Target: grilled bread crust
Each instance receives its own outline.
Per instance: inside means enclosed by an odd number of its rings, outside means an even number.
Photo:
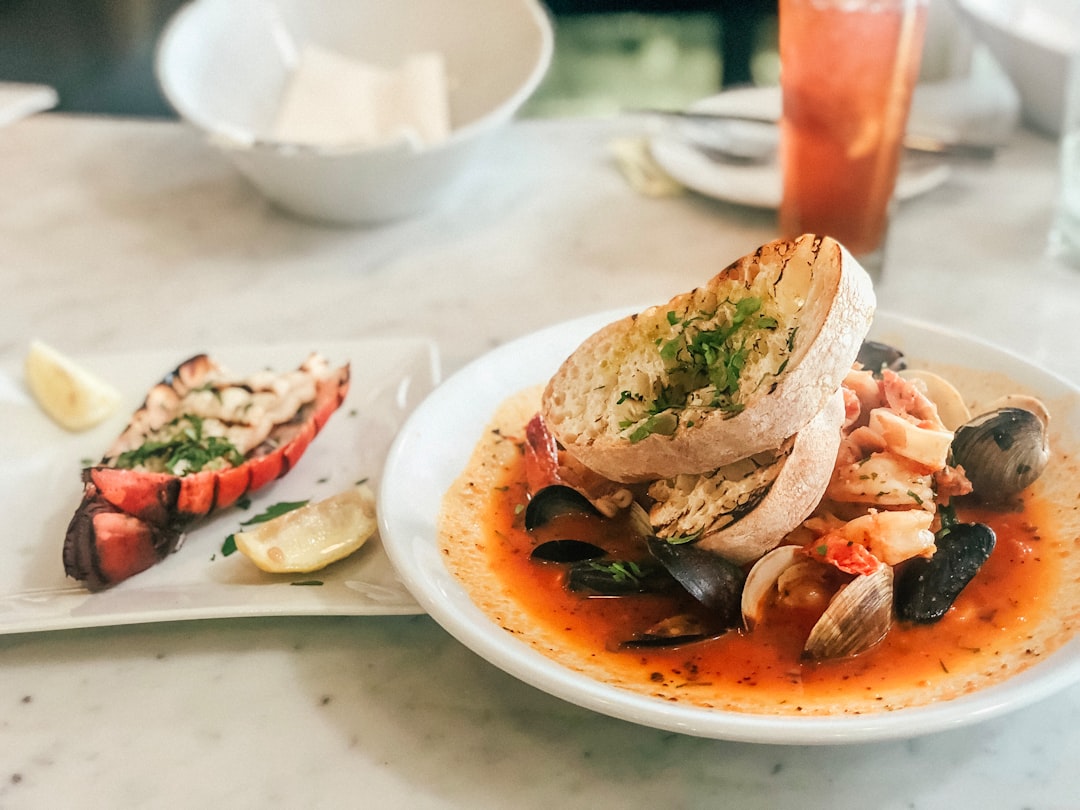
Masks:
[[[659,498],[650,511],[650,519],[660,536],[696,535],[698,547],[709,549],[739,565],[754,561],[777,545],[812,513],[821,500],[830,479],[840,442],[845,413],[843,394],[837,390],[818,414],[786,444],[782,452],[767,455],[767,466],[751,475],[741,474],[749,465],[741,461],[705,475],[683,476],[654,483],[649,489],[650,496]]]
[[[873,315],[875,299],[870,277],[845,248],[829,237],[806,235],[793,240],[775,240],[734,262],[701,287],[613,323],[587,338],[564,362],[546,386],[542,400],[542,417],[563,447],[582,464],[611,480],[630,483],[709,472],[739,459],[779,447],[820,413],[854,362]],[[737,373],[736,387],[719,394],[716,377],[729,379]],[[675,406],[662,407],[675,398]]]

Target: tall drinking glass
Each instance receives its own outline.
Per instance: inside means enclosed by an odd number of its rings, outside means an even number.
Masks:
[[[783,109],[781,129],[781,162],[784,186],[778,224],[785,237],[814,233],[835,237],[859,259],[874,278],[880,278],[889,219],[913,89],[919,73],[929,0],[779,0],[779,32]]]

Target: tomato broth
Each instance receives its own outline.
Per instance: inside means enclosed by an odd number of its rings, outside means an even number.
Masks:
[[[858,712],[926,702],[947,683],[951,695],[969,674],[972,689],[984,673],[1022,668],[1026,638],[1052,607],[1049,597],[1060,582],[1061,566],[1038,528],[1045,525],[1046,504],[1028,492],[1009,512],[961,505],[957,511],[961,521],[988,523],[998,538],[991,557],[940,622],[928,626],[895,622],[884,640],[862,654],[843,660],[813,662],[803,659],[801,649],[815,617],[774,608],[752,632],[735,628],[714,639],[674,648],[627,649],[623,643],[657,622],[676,613],[691,612],[706,618],[707,612],[686,594],[609,597],[582,596],[564,588],[566,565],[530,560],[531,549],[543,541],[569,536],[605,547],[611,557],[644,556],[640,546],[627,545],[629,533],[621,521],[579,517],[531,532],[523,528],[522,511],[528,497],[522,463],[507,467],[504,482],[493,491],[485,519],[488,561],[497,578],[525,612],[579,656],[614,673],[620,682],[674,700],[784,712],[813,711],[814,706]]]

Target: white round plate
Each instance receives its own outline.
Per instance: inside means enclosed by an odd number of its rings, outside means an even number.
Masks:
[[[774,209],[779,206],[782,192],[782,182],[776,157],[760,163],[726,163],[711,159],[679,133],[678,126],[674,124],[650,138],[650,151],[655,161],[673,178],[691,190],[715,199],[763,209]],[[780,113],[780,95],[777,87],[751,87],[728,91],[699,101],[690,107],[694,111],[754,115],[778,120]],[[903,160],[894,195],[901,202],[923,194],[945,183],[951,172],[950,167],[939,159],[909,156]],[[749,137],[751,128],[747,127],[738,135]]]
[[[477,654],[508,673],[548,693],[603,714],[662,729],[711,738],[780,744],[821,744],[910,737],[980,721],[1034,702],[1080,680],[1080,638],[1075,638],[1040,663],[1002,683],[950,701],[887,713],[829,717],[777,717],[678,705],[604,684],[561,666],[507,632],[478,608],[442,561],[435,529],[443,495],[463,470],[498,403],[517,390],[545,381],[586,336],[626,311],[599,314],[556,325],[507,344],[478,359],[445,381],[413,412],[391,447],[383,474],[379,506],[381,535],[387,553],[411,594],[440,625]],[[871,336],[901,346],[907,354],[983,370],[998,370],[1049,399],[1069,398],[1075,405],[1053,416],[1070,436],[1080,435],[1080,393],[1062,380],[997,349],[936,327],[878,312]]]

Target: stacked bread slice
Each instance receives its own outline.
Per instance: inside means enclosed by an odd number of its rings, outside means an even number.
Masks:
[[[693,540],[740,563],[757,558],[800,523],[820,501],[834,466],[844,414],[841,383],[854,362],[873,316],[875,297],[869,276],[845,248],[829,237],[806,235],[793,240],[774,240],[731,264],[701,287],[606,326],[585,340],[567,359],[546,386],[542,401],[542,417],[563,448],[580,463],[610,480],[627,483],[650,482],[651,518],[659,536]]]

